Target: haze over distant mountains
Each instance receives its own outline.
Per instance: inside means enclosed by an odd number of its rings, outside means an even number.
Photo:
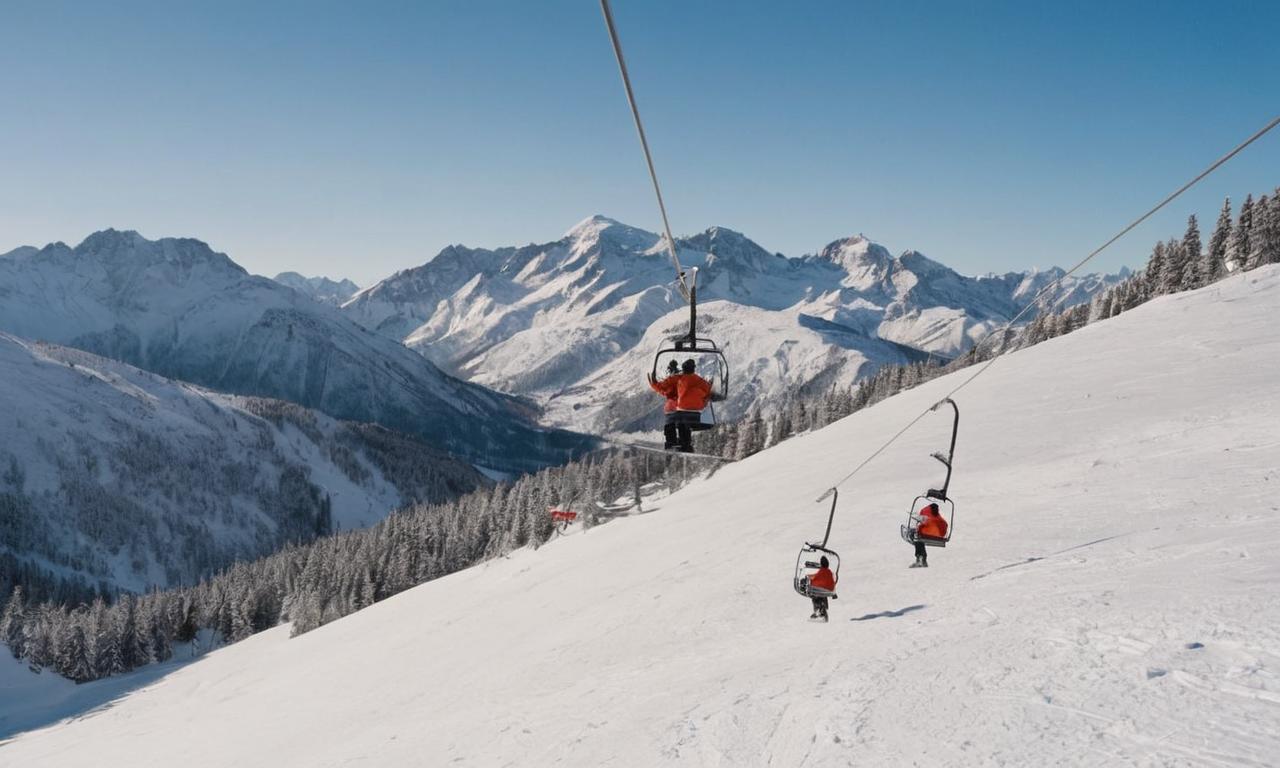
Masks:
[[[654,427],[654,398],[642,381],[661,342],[687,330],[687,309],[674,288],[674,271],[657,234],[593,215],[550,243],[490,250],[451,245],[421,267],[404,270],[358,293],[341,308],[350,318],[388,338],[400,340],[451,373],[505,392],[533,397],[544,405],[548,422],[590,432]],[[1063,275],[1060,269],[965,277],[913,250],[894,256],[883,246],[858,235],[834,241],[815,254],[793,259],[768,252],[739,232],[715,227],[677,242],[683,265],[699,268],[700,331],[725,347],[732,371],[731,392],[721,414],[740,417],[752,407],[773,408],[789,393],[849,385],[884,364],[955,356],[1013,316],[1036,292]],[[1061,307],[1085,301],[1119,277],[1091,275],[1067,279],[1047,300]]]

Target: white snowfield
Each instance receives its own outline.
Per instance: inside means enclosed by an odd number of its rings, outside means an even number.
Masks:
[[[821,536],[826,512],[816,495],[969,372],[941,379],[717,472],[662,501],[659,509],[435,581],[294,640],[282,627],[217,652],[92,716],[21,736],[0,750],[0,764],[15,766],[216,766],[1083,765],[1275,765],[1280,759],[1280,501],[1280,268],[1270,267],[1170,298],[1005,358],[957,396],[962,415],[952,493],[959,504],[951,547],[931,552],[930,569],[907,569],[913,555],[897,533],[913,495],[941,481],[941,468],[927,454],[946,445],[950,417],[933,413],[843,488],[831,542],[846,558],[830,624],[809,623],[809,603],[791,590],[792,569],[801,542]]]

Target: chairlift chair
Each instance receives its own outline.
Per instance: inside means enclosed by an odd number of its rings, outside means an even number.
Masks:
[[[688,358],[696,362],[696,373],[711,382],[712,391],[706,408],[699,412],[676,412],[690,414],[687,423],[691,430],[696,431],[711,429],[716,425],[714,403],[725,399],[728,391],[728,365],[722,350],[710,338],[682,336],[672,340],[655,354],[651,373],[656,381],[667,375],[666,368],[669,361],[674,360],[679,364]]]
[[[919,496],[913,500],[907,521],[900,528],[900,533],[905,542],[913,545],[918,541],[926,546],[945,547],[950,540],[954,529],[954,516],[955,506],[952,500],[941,495],[941,491],[931,489],[924,494]],[[937,503],[939,507],[939,513],[947,522],[946,536],[940,537],[919,534],[917,530],[920,519],[919,512],[931,503]]]
[[[827,546],[839,492],[833,488],[829,492],[832,496],[832,503],[825,535],[821,543],[807,542],[802,546],[797,557],[793,581],[793,587],[797,593],[807,598],[824,597],[834,599],[838,597],[837,593],[809,585],[809,577],[820,568],[819,557],[826,555],[838,587],[841,561],[840,554]]]
[[[562,509],[551,507],[548,510],[553,526],[558,533],[564,534],[569,526],[577,520],[578,513],[568,509]]]
[[[711,383],[711,394],[706,408],[699,412],[675,412],[679,414],[688,414],[683,419],[692,431],[712,429],[717,423],[713,403],[727,399],[729,383],[729,367],[722,349],[714,340],[697,334],[697,279],[698,269],[694,267],[680,274],[680,280],[687,281],[690,312],[689,329],[687,333],[671,339],[656,352],[654,359],[651,374],[655,381],[665,377],[668,361],[675,360],[679,365],[686,359],[694,359],[696,366],[696,372]]]

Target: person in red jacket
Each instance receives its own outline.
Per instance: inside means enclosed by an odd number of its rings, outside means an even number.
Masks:
[[[808,577],[808,586],[812,589],[819,589],[831,593],[835,591],[836,577],[829,568],[829,560],[825,555],[820,558],[819,569]],[[810,618],[814,620],[819,619],[828,621],[828,597],[824,595],[811,595],[814,611]]]
[[[938,503],[931,503],[920,510],[916,518],[916,523],[914,531],[915,563],[910,567],[928,567],[927,558],[927,548],[922,539],[928,538],[941,539],[945,538],[948,526],[947,521],[941,516]]]
[[[677,411],[677,395],[675,388],[671,388],[671,394],[666,396],[664,404],[664,449],[673,450],[678,447],[678,432],[673,414]],[[680,371],[679,365],[675,359],[669,361],[666,373],[668,378],[678,375]]]
[[[711,383],[696,374],[696,365],[693,359],[686,359],[681,366],[681,373],[657,380],[650,374],[648,378],[651,388],[666,398],[669,404],[674,398],[675,410],[668,411],[667,424],[664,428],[667,448],[672,447],[671,428],[675,431],[675,444],[681,452],[693,452],[691,425],[701,423],[701,414],[711,395]]]

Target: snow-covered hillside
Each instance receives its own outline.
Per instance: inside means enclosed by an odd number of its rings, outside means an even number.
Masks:
[[[0,257],[0,329],[20,336],[68,345],[124,361],[162,375],[228,392],[289,400],[342,419],[376,423],[416,435],[435,446],[482,465],[504,469],[528,469],[564,459],[571,449],[583,446],[581,437],[538,428],[529,404],[453,378],[401,344],[361,328],[336,310],[271,280],[249,275],[243,268],[198,240],[166,238],[151,242],[135,232],[107,230],[91,235],[74,248],[58,242],[40,249],[22,248]]]
[[[306,540],[320,532],[366,526],[413,500],[445,500],[485,483],[473,468],[403,435],[370,425],[345,423],[289,403],[217,394],[70,348],[34,343],[0,332],[0,542],[0,549],[59,575],[136,590],[190,581],[237,559],[266,554],[291,541]]]
[[[272,279],[323,303],[335,306],[339,306],[347,301],[360,290],[359,286],[347,279],[342,279],[337,281],[324,277],[307,277],[296,272],[282,272]]]
[[[1280,430],[1280,267],[1267,267],[1172,297],[1008,356],[957,396],[963,413],[952,492],[959,505],[951,547],[932,553],[930,569],[907,570],[912,552],[897,536],[912,496],[940,479],[929,452],[944,446],[948,417],[928,417],[843,488],[831,542],[846,558],[830,625],[808,623],[809,605],[790,586],[797,547],[822,533],[826,509],[813,498],[971,371],[961,371],[880,403],[819,432],[787,441],[672,495],[656,510],[431,582],[293,640],[283,626],[216,653],[89,717],[20,737],[0,750],[0,761],[15,765],[99,766],[354,765],[1268,765],[1280,754],[1280,602],[1280,528],[1276,528]]]
[[[407,343],[449,371],[499,390],[533,397],[548,406],[553,423],[594,432],[633,428],[639,412],[633,403],[619,410],[613,406],[634,393],[660,338],[687,331],[683,302],[674,290],[671,263],[654,234],[599,216],[586,219],[553,243],[489,250],[451,246],[426,265],[399,273],[356,295],[342,309],[363,326]],[[751,405],[774,406],[789,390],[850,384],[883,364],[909,362],[931,354],[952,357],[1019,310],[1037,291],[1062,274],[1060,270],[967,278],[911,250],[895,258],[882,246],[859,236],[836,241],[813,255],[794,260],[768,252],[740,233],[717,227],[678,242],[684,265],[699,267],[700,328],[732,329],[731,338],[717,338],[731,357],[736,385],[722,411],[731,418],[743,415]],[[1085,300],[1115,279],[1092,276],[1066,280],[1054,297],[1067,306]]]

